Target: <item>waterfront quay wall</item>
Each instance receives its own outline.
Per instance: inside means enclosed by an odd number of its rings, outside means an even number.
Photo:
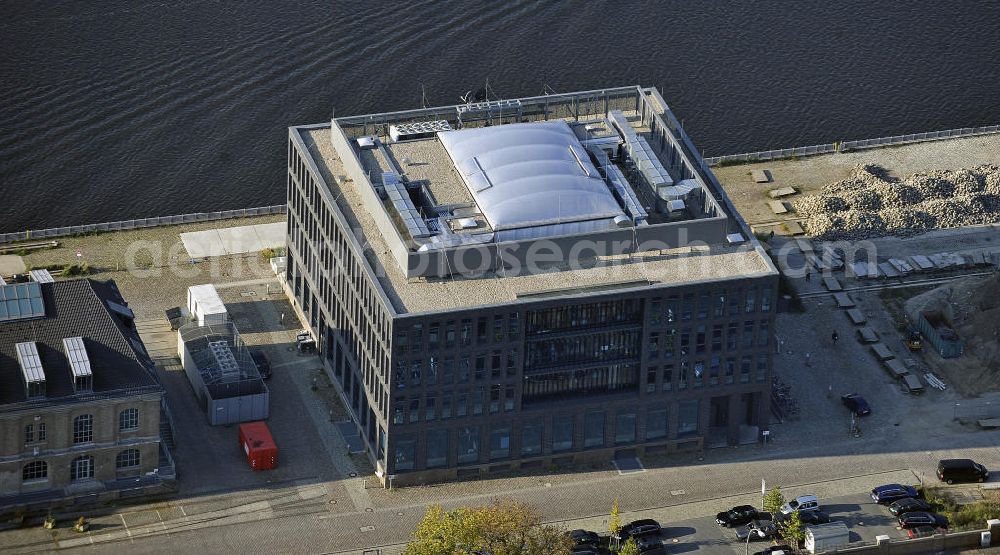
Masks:
[[[948,130],[848,141],[825,144],[728,155],[704,158],[705,162],[710,166],[750,163],[840,152],[844,152],[947,139],[1000,133],[1000,125],[953,129]]]
[[[112,222],[61,227],[6,233],[0,234],[0,244],[32,240],[37,240],[94,233],[108,232],[209,221],[231,219],[285,213],[286,205],[279,205],[210,212],[203,212],[179,215],[146,218]]]

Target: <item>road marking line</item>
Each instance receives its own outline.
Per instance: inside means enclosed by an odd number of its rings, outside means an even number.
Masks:
[[[160,513],[160,512],[157,508],[155,511],[157,515],[164,532],[166,532],[169,536],[169,533]]]
[[[186,513],[185,509],[184,509],[183,505],[180,505],[179,507],[181,511],[183,516],[185,517],[189,516]]]
[[[132,534],[122,514],[118,514],[124,526],[131,543],[134,543],[134,540],[132,538]],[[91,535],[91,541],[93,544],[93,539]]]

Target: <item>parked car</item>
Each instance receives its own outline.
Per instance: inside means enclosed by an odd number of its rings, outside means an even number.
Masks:
[[[661,531],[661,526],[657,521],[650,519],[641,519],[629,523],[623,526],[618,534],[622,542],[626,541],[630,538],[634,538],[638,539],[642,537],[651,536],[658,536]]]
[[[781,513],[786,515],[796,511],[801,512],[817,511],[820,510],[820,505],[818,499],[815,495],[801,495],[786,503],[781,508]]]
[[[920,526],[933,526],[939,528],[948,528],[949,523],[946,517],[935,513],[923,512],[909,512],[899,516],[898,521],[901,528],[908,529]]]
[[[904,498],[891,503],[888,507],[891,514],[895,517],[911,512],[928,512],[932,510],[932,506],[927,502],[923,500],[914,498]]]
[[[876,487],[871,490],[871,497],[874,502],[881,504],[888,504],[901,499],[908,498],[914,498],[918,497],[918,493],[916,489],[910,486],[898,484],[887,484]]]
[[[907,536],[910,538],[917,538],[928,537],[934,535],[938,533],[939,529],[933,526],[926,525],[922,526],[918,526],[911,528],[907,530]]]
[[[758,512],[753,506],[747,505],[733,507],[727,511],[718,513],[716,518],[716,522],[723,527],[727,528],[731,527],[744,525],[757,518]]]
[[[841,397],[843,404],[857,416],[866,416],[871,414],[871,408],[867,401],[860,395],[855,393],[851,393]]]
[[[791,555],[793,552],[792,548],[788,545],[784,544],[778,545],[773,545],[766,548],[762,550],[755,552],[754,555],[769,555],[781,552]]]
[[[736,538],[740,541],[747,541],[749,535],[750,541],[764,540],[768,540],[776,536],[777,528],[774,522],[766,520],[754,520],[745,526],[741,527],[736,530]]]
[[[251,349],[250,351],[251,357],[262,379],[269,379],[272,375],[271,367],[269,359],[265,353],[258,349]]]
[[[989,478],[989,472],[984,466],[969,459],[946,459],[938,462],[937,475],[939,479],[949,484],[960,482],[986,482]]]
[[[637,539],[638,552],[643,555],[667,555],[667,551],[662,542],[658,537],[645,536]]]
[[[820,511],[798,511],[800,522],[804,525],[809,525],[824,524],[830,522],[830,517],[827,513]],[[780,525],[784,525],[791,517],[792,513],[783,514],[779,513],[776,517],[777,523]]]
[[[600,538],[598,534],[591,531],[581,529],[577,529],[566,533],[572,539],[574,546],[578,546],[597,547],[600,543]]]

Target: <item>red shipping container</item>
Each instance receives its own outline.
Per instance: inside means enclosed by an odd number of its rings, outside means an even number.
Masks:
[[[255,470],[273,469],[277,466],[278,450],[265,422],[259,420],[258,422],[242,423],[239,427],[239,442],[245,453],[251,468]]]

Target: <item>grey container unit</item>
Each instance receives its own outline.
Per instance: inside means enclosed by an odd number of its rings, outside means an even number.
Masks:
[[[830,549],[848,544],[850,541],[850,533],[846,525],[840,521],[836,521],[825,524],[805,527],[805,548],[811,553],[816,553],[826,551]]]
[[[958,336],[945,316],[938,311],[924,311],[919,314],[918,327],[922,334],[938,352],[942,358],[956,358],[962,355],[964,351],[964,342]]]

